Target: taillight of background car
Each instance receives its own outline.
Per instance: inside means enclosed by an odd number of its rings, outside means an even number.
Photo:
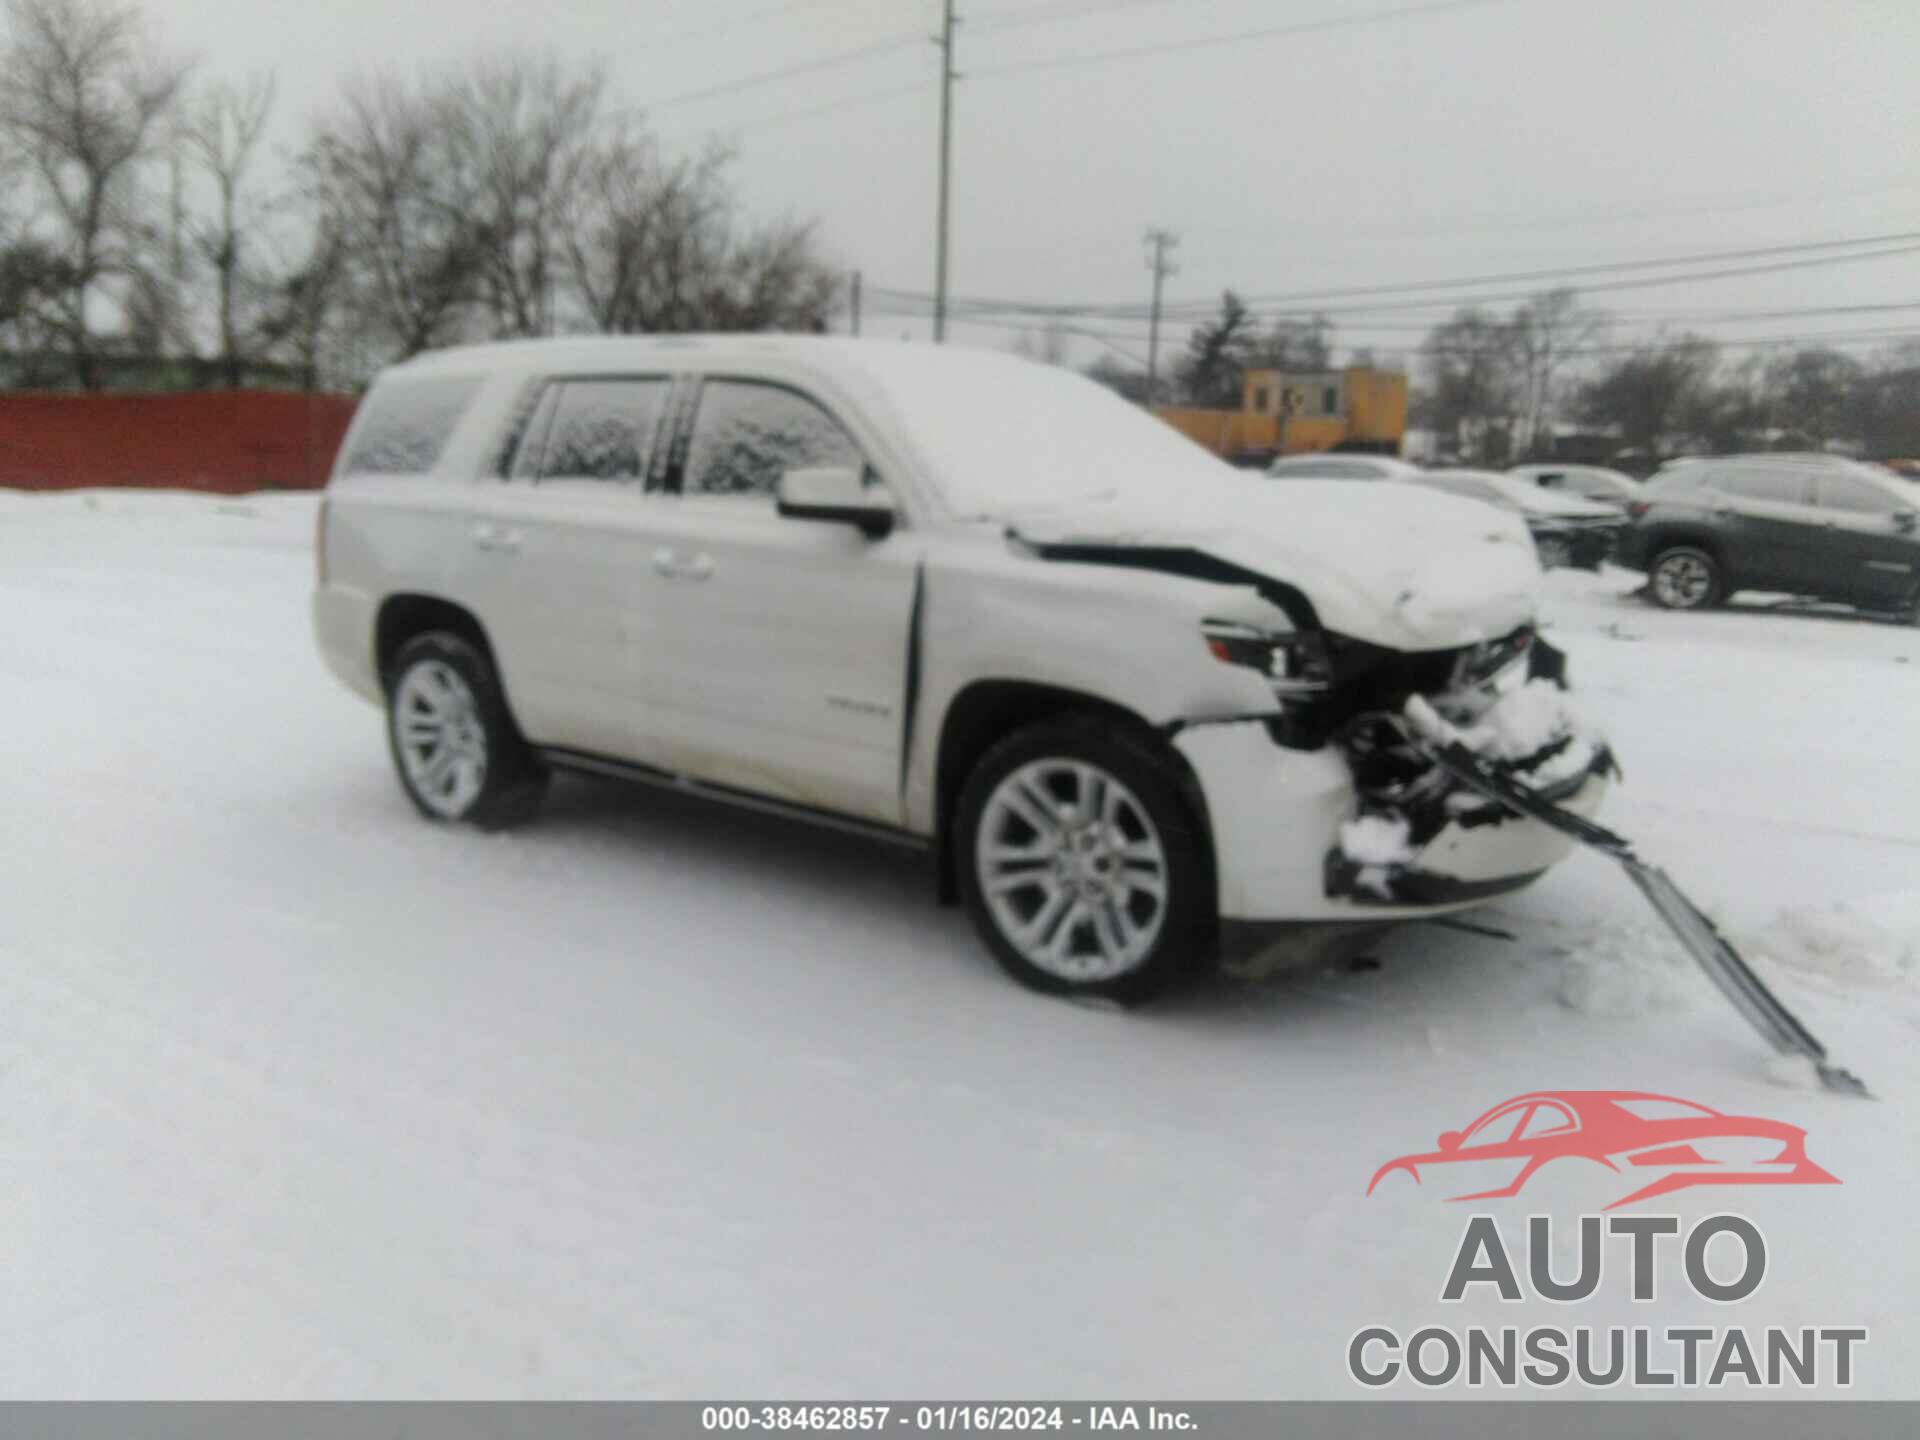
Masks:
[[[1651,508],[1651,502],[1646,500],[1632,500],[1626,506],[1629,519],[1636,520],[1644,517]]]

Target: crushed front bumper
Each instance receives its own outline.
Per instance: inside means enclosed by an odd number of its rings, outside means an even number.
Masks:
[[[1537,821],[1504,815],[1498,823],[1475,823],[1471,812],[1450,820],[1414,851],[1412,859],[1365,888],[1332,883],[1329,850],[1337,845],[1342,826],[1355,819],[1357,794],[1349,763],[1335,746],[1304,752],[1277,747],[1259,723],[1205,725],[1182,731],[1174,741],[1199,780],[1211,824],[1219,915],[1225,922],[1312,922],[1409,919],[1458,909],[1529,884],[1568,854],[1574,842]],[[1588,774],[1560,804],[1585,816],[1599,810],[1610,783],[1606,774]]]
[[[1365,715],[1343,721],[1327,742],[1310,748],[1276,742],[1274,729],[1257,721],[1194,724],[1173,737],[1199,781],[1212,834],[1219,914],[1223,922],[1390,922],[1457,909],[1527,885],[1567,855],[1573,843],[1567,836],[1476,795],[1436,767],[1396,729],[1383,725],[1369,741]],[[1533,656],[1527,694],[1503,712],[1504,699],[1486,702],[1481,713],[1490,717],[1489,742],[1509,770],[1566,809],[1588,817],[1600,809],[1615,769],[1612,755],[1597,738],[1578,733],[1578,720],[1558,699],[1558,654],[1541,645]]]

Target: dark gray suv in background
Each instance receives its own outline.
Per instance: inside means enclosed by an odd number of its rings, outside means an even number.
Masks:
[[[1613,558],[1618,564],[1647,573],[1649,598],[1669,609],[1695,609],[1717,604],[1741,588],[1791,593],[1890,613],[1920,624],[1920,532],[1916,531],[1920,486],[1883,469],[1835,458],[1722,456],[1664,470],[1629,508],[1631,522]]]

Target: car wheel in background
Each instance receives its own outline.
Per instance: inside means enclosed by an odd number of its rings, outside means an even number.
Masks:
[[[388,675],[388,728],[391,751],[403,789],[425,817],[442,822],[468,821],[485,828],[498,828],[525,818],[537,802],[545,780],[513,722],[491,663],[482,651],[466,638],[446,632],[433,632],[413,638],[399,650]]]
[[[1711,555],[1697,547],[1675,546],[1660,552],[1649,567],[1649,590],[1654,601],[1664,608],[1683,610],[1703,609],[1716,604],[1723,598],[1721,568]]]
[[[973,922],[1004,968],[1023,984],[1048,993],[1104,997],[1128,1004],[1146,1000],[1203,954],[1213,907],[1201,837],[1169,766],[1141,739],[1096,719],[1082,723],[1049,722],[1017,732],[988,753],[971,774],[960,798],[955,839],[963,895]]]

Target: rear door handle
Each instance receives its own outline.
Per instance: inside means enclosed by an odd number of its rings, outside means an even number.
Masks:
[[[702,552],[689,556],[668,547],[661,547],[654,552],[653,567],[658,574],[670,579],[703,580],[710,578],[714,570],[714,564],[710,555]]]

